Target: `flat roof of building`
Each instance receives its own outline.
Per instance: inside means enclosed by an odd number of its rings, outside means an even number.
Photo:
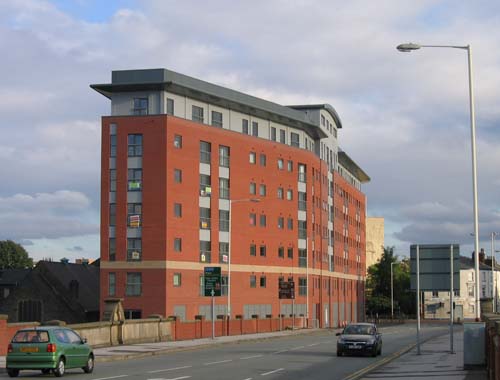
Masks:
[[[166,91],[230,109],[257,117],[270,120],[274,122],[292,126],[299,129],[303,130],[314,139],[320,139],[328,136],[306,113],[294,108],[285,106],[204,81],[166,69],[143,69],[139,70],[128,70],[112,71],[112,83],[104,84],[93,84],[89,87],[111,99],[112,93],[140,91]],[[340,119],[331,105],[321,105],[339,121],[340,128]],[[314,107],[319,105],[308,106]]]
[[[366,183],[371,180],[369,176],[343,151],[339,150],[338,155],[339,163],[344,167],[356,178],[362,183]]]

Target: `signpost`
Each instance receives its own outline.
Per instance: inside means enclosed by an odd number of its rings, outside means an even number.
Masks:
[[[279,304],[280,312],[279,310],[280,320],[280,331],[281,329],[281,299],[292,299],[292,330],[294,329],[295,311],[294,311],[295,289],[295,285],[294,281],[280,281],[279,284],[279,300],[280,300]]]
[[[215,339],[215,301],[214,297],[221,296],[221,267],[204,267],[204,296],[211,296],[211,306],[212,328],[212,339]]]
[[[411,268],[411,290],[416,290],[417,294],[417,353],[420,354],[420,291],[450,291],[450,351],[454,354],[453,341],[453,305],[454,291],[460,291],[460,253],[458,244],[429,244],[427,245],[411,245],[410,250]]]

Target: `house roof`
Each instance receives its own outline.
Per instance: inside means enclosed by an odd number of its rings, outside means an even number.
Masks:
[[[99,310],[99,267],[91,265],[55,262],[44,261],[40,261],[37,265],[36,269],[49,277],[55,282],[59,282],[60,286],[64,287],[64,291],[71,296],[70,287],[71,280],[77,281],[78,285],[78,298],[75,300],[87,311],[92,311]]]
[[[2,269],[4,270],[0,270],[0,285],[9,286],[9,285],[14,286],[16,286],[21,283],[23,279],[27,276],[31,269]]]
[[[463,256],[460,256],[460,261],[461,269],[473,269],[475,268],[475,264],[472,258],[467,257]],[[484,263],[480,262],[480,265],[479,270],[490,270],[491,272],[491,266]]]

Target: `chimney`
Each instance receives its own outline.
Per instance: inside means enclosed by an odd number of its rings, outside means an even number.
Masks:
[[[481,248],[479,255],[479,261],[482,263],[484,263],[486,255],[485,256],[484,248]]]

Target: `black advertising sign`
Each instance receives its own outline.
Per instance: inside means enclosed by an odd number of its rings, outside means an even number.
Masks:
[[[295,285],[294,281],[281,281],[279,284],[279,299],[294,299],[295,297]]]
[[[204,267],[204,296],[221,296],[221,267]],[[212,293],[213,290],[213,295]]]

